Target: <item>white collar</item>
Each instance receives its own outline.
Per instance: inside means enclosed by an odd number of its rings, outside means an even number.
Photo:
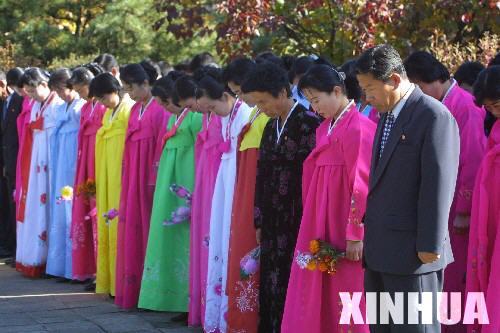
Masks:
[[[411,94],[414,91],[415,87],[415,86],[412,82],[410,86],[404,95],[398,102],[391,112],[394,117],[395,121],[409,98]]]
[[[333,123],[331,121],[330,123],[327,134],[328,136],[331,135],[332,130],[336,127],[338,123],[343,117],[350,109],[354,104],[354,102],[352,99],[340,113],[338,117],[335,119]]]
[[[282,133],[283,133],[286,126],[288,120],[299,103],[299,101],[296,101],[288,113],[286,119],[285,119],[281,128],[280,130],[279,125],[280,118],[278,117],[276,120],[276,129],[277,135],[276,144],[278,144],[280,140]]]
[[[449,94],[455,86],[457,84],[456,80],[452,78],[452,82],[450,86],[443,97],[441,101],[443,103],[444,103]]]

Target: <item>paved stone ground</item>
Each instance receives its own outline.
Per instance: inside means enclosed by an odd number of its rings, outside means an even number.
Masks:
[[[173,323],[169,320],[177,313],[167,313],[140,311],[124,311],[115,306],[109,297],[83,291],[83,284],[58,283],[53,279],[32,279],[24,278],[12,268],[0,260],[0,333],[39,332],[89,333],[98,332],[131,332],[144,333],[148,332],[165,333],[202,333],[201,329],[184,327],[177,323]]]

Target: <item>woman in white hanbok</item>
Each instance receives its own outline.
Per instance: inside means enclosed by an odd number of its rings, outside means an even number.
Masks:
[[[38,68],[29,68],[23,76],[22,82],[29,96],[36,101],[31,110],[29,130],[27,134],[31,149],[31,158],[24,160],[25,169],[29,169],[29,179],[27,188],[22,188],[20,207],[23,209],[22,219],[17,221],[17,236],[16,269],[28,277],[38,277],[45,273],[45,268],[47,256],[47,227],[49,219],[50,195],[50,181],[49,177],[51,165],[49,139],[55,128],[57,115],[63,102],[56,93],[51,91],[48,86],[49,75]]]

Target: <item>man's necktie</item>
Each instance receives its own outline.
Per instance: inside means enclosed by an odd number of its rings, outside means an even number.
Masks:
[[[383,133],[380,146],[379,160],[381,157],[384,149],[389,137],[391,131],[393,127],[395,122],[395,118],[391,111],[389,112],[385,121]]]

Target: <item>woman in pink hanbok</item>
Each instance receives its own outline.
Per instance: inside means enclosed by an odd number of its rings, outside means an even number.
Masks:
[[[175,84],[175,90],[180,99],[179,104],[183,107],[204,112],[202,129],[198,134],[195,146],[195,182],[191,210],[190,248],[189,279],[189,287],[188,324],[192,326],[203,325],[205,316],[205,298],[207,278],[211,205],[217,175],[221,161],[222,152],[218,146],[223,142],[221,117],[212,112],[200,109],[196,102],[197,84],[193,77],[185,76],[178,79]]]
[[[474,87],[474,94],[477,103],[482,104],[495,116],[496,120],[488,138],[487,151],[478,171],[473,195],[469,239],[466,285],[466,292],[483,292],[489,316],[489,324],[483,325],[474,324],[468,326],[468,333],[495,333],[500,331],[500,300],[499,296],[500,284],[500,122],[497,118],[500,118],[500,66],[493,66],[480,73]]]
[[[295,261],[292,266],[281,328],[282,332],[368,332],[368,325],[340,324],[340,315],[342,308],[339,292],[363,292],[363,271],[361,263],[364,229],[362,218],[365,211],[372,146],[376,125],[357,110],[354,101],[349,101],[347,97],[344,82],[345,75],[326,65],[316,65],[309,70],[299,82],[299,89],[311,102],[313,109],[326,119],[316,131],[316,146],[304,163],[303,174],[303,214],[295,252]],[[338,260],[336,274],[331,275],[326,272],[307,270],[300,259],[304,253],[309,252],[310,241],[318,239],[327,242],[336,249],[346,253],[346,257]],[[364,311],[365,306],[363,300],[360,309]]]
[[[82,98],[87,101],[81,109],[80,127],[78,134],[78,149],[72,212],[71,238],[72,242],[73,279],[81,280],[94,279],[96,271],[97,241],[97,216],[95,198],[95,147],[96,133],[101,126],[106,107],[89,96],[89,86],[92,79],[104,70],[96,64],[89,64],[74,70],[69,82]],[[94,285],[90,283],[87,289],[92,290]]]
[[[15,191],[16,213],[16,220],[18,220],[17,215],[19,211],[19,205],[21,189],[23,178],[27,179],[28,175],[22,174],[21,169],[22,159],[27,157],[22,154],[25,149],[25,137],[28,130],[31,109],[35,101],[35,100],[28,96],[24,88],[19,88],[24,98],[21,112],[16,120],[18,133],[19,147],[17,159],[16,164],[16,186]]]
[[[471,208],[474,184],[479,165],[485,153],[486,141],[483,127],[485,116],[485,110],[476,106],[472,95],[458,85],[456,81],[452,79],[446,67],[430,54],[426,52],[421,51],[411,54],[405,61],[405,67],[411,81],[419,85],[423,92],[441,101],[448,109],[454,117],[459,127],[460,141],[460,154],[459,167],[454,199],[450,210],[449,223],[450,240],[454,258],[454,262],[446,267],[443,291],[448,292],[465,292],[465,277],[467,265],[467,254]],[[461,324],[451,326],[447,325],[442,326],[443,332],[456,333],[466,332],[466,327]],[[462,309],[464,309],[465,296],[462,300]]]
[[[118,225],[117,255],[116,268],[116,287],[115,304],[123,308],[132,308],[137,306],[139,295],[146,251],[156,178],[159,161],[158,147],[162,144],[162,140],[170,114],[154,99],[151,93],[151,88],[157,76],[156,69],[146,61],[139,64],[131,64],[124,67],[120,70],[120,76],[125,90],[136,103],[132,107],[127,130],[123,160],[122,183]]]

